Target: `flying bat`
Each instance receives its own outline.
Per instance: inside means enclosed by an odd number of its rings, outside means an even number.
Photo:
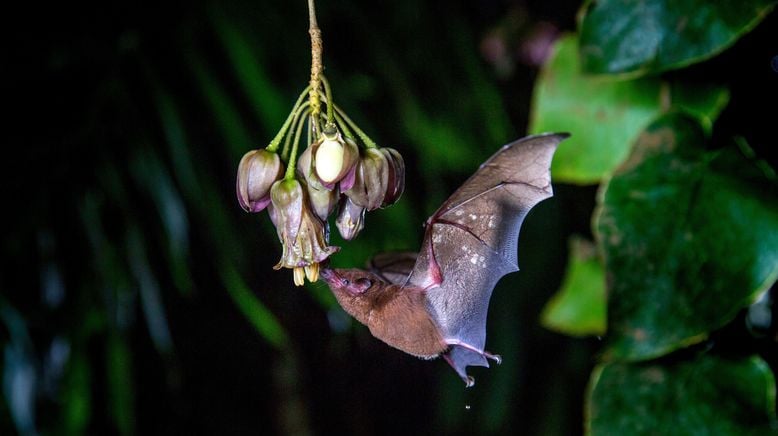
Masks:
[[[474,385],[474,379],[465,372],[468,366],[489,366],[489,360],[501,363],[501,356],[485,351],[487,309],[493,289],[502,276],[518,270],[518,238],[521,225],[531,208],[541,201],[552,196],[550,165],[557,146],[569,134],[543,134],[524,138],[504,146],[489,159],[426,221],[424,238],[419,253],[381,254],[369,263],[369,270],[323,268],[321,275],[345,311],[368,327],[373,336],[402,351],[426,359],[442,356],[465,382],[468,387]]]

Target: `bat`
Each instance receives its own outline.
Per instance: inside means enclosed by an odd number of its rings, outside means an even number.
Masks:
[[[530,136],[504,146],[490,158],[426,221],[423,241],[419,253],[381,254],[372,259],[367,267],[371,270],[323,268],[321,275],[345,311],[369,328],[372,335],[391,346],[424,359],[431,359],[442,356],[470,388],[475,380],[465,372],[468,366],[489,366],[489,360],[501,363],[501,356],[485,351],[487,310],[495,284],[505,275],[518,270],[518,238],[521,225],[531,208],[541,201],[552,196],[550,169],[551,160],[558,144],[570,135],[561,133]]]

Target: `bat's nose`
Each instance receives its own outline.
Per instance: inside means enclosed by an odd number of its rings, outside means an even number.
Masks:
[[[319,273],[322,278],[327,281],[328,281],[335,277],[335,271],[330,268],[323,268],[325,269],[321,269]]]

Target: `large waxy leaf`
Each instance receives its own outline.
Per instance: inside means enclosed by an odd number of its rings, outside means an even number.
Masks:
[[[542,70],[535,89],[529,132],[566,131],[572,133],[572,137],[559,146],[552,164],[552,175],[556,181],[580,184],[595,184],[618,165],[629,154],[629,147],[643,128],[658,114],[660,107],[660,81],[654,79],[620,82],[616,82],[587,77],[581,74],[576,48],[578,40],[573,35],[564,37],[557,42],[554,53]]]
[[[759,23],[775,4],[774,0],[756,0],[752,1],[732,0],[707,1],[700,0],[599,0],[589,4],[581,24],[580,51],[584,70],[589,73],[631,73],[635,75],[664,71],[688,65],[710,57],[724,50]]]
[[[596,252],[595,246],[589,241],[579,238],[572,238],[570,245],[570,251],[567,270],[561,287],[557,294],[548,302],[541,316],[542,323],[546,328],[574,336],[597,335],[604,335],[606,328],[606,314],[605,277],[603,264]]]
[[[778,277],[778,196],[775,182],[763,174],[755,164],[734,148],[708,152],[704,147],[704,132],[695,120],[679,115],[667,115],[651,125],[640,137],[631,156],[614,175],[602,196],[595,227],[605,255],[608,284],[608,357],[627,359],[645,359],[661,355],[685,345],[703,340],[711,330],[721,327]]]
[[[599,366],[593,371],[587,403],[587,434],[596,435],[657,434],[672,435],[761,435],[774,434],[776,428],[775,403],[776,390],[774,377],[767,364],[758,357],[730,360],[710,355],[704,355],[692,361],[682,361],[670,364],[646,363],[641,364],[613,363]]]
[[[567,131],[572,133],[572,137],[560,145],[552,164],[552,174],[555,181],[579,184],[594,184],[606,177],[628,156],[630,148],[641,131],[664,110],[675,108],[688,112],[701,120],[708,130],[726,104],[729,96],[727,89],[712,83],[687,84],[678,82],[670,84],[651,78],[626,81],[616,81],[584,75],[580,71],[575,36],[566,36],[558,41],[553,55],[541,72],[533,98],[530,132]]]

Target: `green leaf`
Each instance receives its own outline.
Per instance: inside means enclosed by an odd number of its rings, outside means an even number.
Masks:
[[[670,85],[670,96],[674,107],[698,118],[707,132],[712,131],[713,123],[718,117],[729,101],[730,95],[729,90],[725,87],[714,83],[682,82],[672,82]]]
[[[616,172],[601,197],[599,212],[595,219],[596,233],[604,251],[608,282],[608,350],[605,356],[626,359],[644,359],[658,356],[683,346],[703,340],[711,330],[721,327],[733,318],[737,311],[749,304],[777,278],[778,272],[778,190],[774,181],[765,176],[761,170],[734,147],[712,152],[704,149],[704,133],[697,121],[672,113],[654,123],[641,135],[630,158]]]
[[[740,0],[720,0],[716,1],[694,0],[600,0],[588,4],[580,29],[581,36],[580,49],[584,71],[597,74],[630,73],[634,76],[680,68],[711,57],[724,50],[757,25],[773,8],[775,1],[771,0],[744,1]]]
[[[224,87],[208,67],[199,54],[189,53],[188,58],[195,78],[204,98],[211,109],[214,121],[221,131],[225,143],[225,147],[229,152],[229,157],[236,162],[247,150],[257,146],[260,142],[254,140],[245,125],[237,106]]]
[[[284,98],[274,85],[261,61],[263,57],[259,45],[250,43],[248,33],[222,15],[218,10],[211,15],[217,35],[222,43],[229,59],[229,65],[235,69],[235,73],[246,95],[250,100],[256,116],[263,124],[268,131],[275,131],[283,123],[286,111],[291,110],[291,103]]]
[[[627,81],[616,81],[581,74],[576,48],[576,36],[568,35],[558,41],[552,56],[541,72],[534,92],[529,131],[535,133],[558,131],[572,132],[572,137],[560,145],[552,163],[552,174],[555,181],[578,184],[596,184],[611,173],[628,155],[631,146],[645,126],[666,110],[679,109],[699,118],[709,132],[712,128],[712,124],[729,101],[728,88],[712,83],[662,82],[654,78],[645,78]]]
[[[87,429],[91,414],[92,404],[92,396],[89,388],[91,383],[91,377],[89,363],[84,353],[79,350],[70,361],[63,383],[62,392],[62,399],[63,397],[61,416],[62,425],[61,427],[65,434],[85,434]]]
[[[552,163],[552,175],[556,181],[579,184],[596,184],[629,155],[629,148],[641,131],[660,112],[660,97],[661,81],[654,79],[615,82],[585,76],[580,73],[579,62],[576,49],[577,41],[575,36],[569,35],[560,39],[555,46],[554,53],[542,70],[535,89],[529,130],[534,133],[553,131],[566,131],[572,133],[572,137],[560,145]]]
[[[638,434],[687,435],[761,435],[774,434],[777,425],[775,411],[776,387],[774,377],[768,365],[758,357],[729,360],[707,354],[693,360],[668,364],[650,363],[637,364],[615,363],[600,365],[593,371],[587,400],[586,415],[586,433],[593,435],[634,435]]]
[[[106,353],[106,368],[110,407],[110,412],[119,434],[124,436],[136,433],[135,393],[132,366],[132,353],[126,339],[119,332],[113,331],[107,336]]]
[[[232,265],[223,264],[220,270],[221,275],[224,283],[236,304],[262,337],[279,350],[283,350],[289,342],[288,335],[274,314],[253,294],[248,286]]]
[[[574,336],[603,335],[606,329],[606,308],[604,267],[596,252],[596,248],[593,243],[578,237],[573,237],[570,241],[569,257],[567,270],[561,288],[557,293],[546,305],[541,316],[542,325],[552,330]]]

